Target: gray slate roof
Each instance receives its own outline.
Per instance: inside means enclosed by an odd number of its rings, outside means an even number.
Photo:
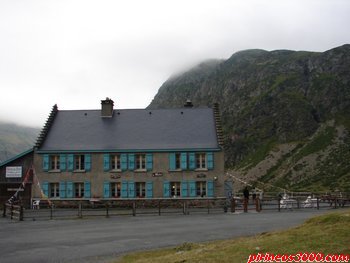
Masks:
[[[39,151],[103,151],[107,150],[112,151],[127,151],[131,150],[138,151],[147,150],[220,149],[217,140],[215,123],[213,109],[209,108],[182,108],[178,109],[160,109],[154,110],[136,109],[114,110],[112,118],[101,118],[101,110],[68,110],[58,111],[50,129]]]

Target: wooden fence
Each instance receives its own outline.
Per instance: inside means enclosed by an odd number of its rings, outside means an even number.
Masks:
[[[151,215],[161,215],[172,214],[187,215],[195,213],[202,213],[249,212],[254,211],[258,212],[267,210],[283,211],[301,209],[326,209],[342,207],[350,207],[350,198],[346,197],[333,197],[321,195],[317,196],[308,196],[296,195],[286,198],[273,194],[270,195],[266,194],[261,201],[259,197],[247,200],[239,196],[229,199],[224,197],[212,198],[167,198],[133,199],[106,199],[102,200],[94,199],[79,199],[52,200],[49,202],[44,200],[40,200],[40,205],[32,207],[36,209],[25,209],[20,205],[4,205],[3,216],[15,220],[37,220],[60,219],[124,216]]]
[[[65,219],[78,218],[101,217],[126,216],[149,215],[166,215],[172,214],[187,215],[195,213],[223,213],[231,203],[225,198],[204,198],[196,199],[187,198],[183,199],[177,198],[153,198],[149,199],[110,199],[98,201],[84,200],[59,200],[51,201],[51,205],[40,206],[40,209],[24,209],[24,219],[40,220],[51,219]]]

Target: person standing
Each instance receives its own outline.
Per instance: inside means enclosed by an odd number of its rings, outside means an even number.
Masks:
[[[244,212],[248,212],[248,207],[249,195],[249,191],[247,186],[246,186],[243,191],[244,201],[243,199]]]

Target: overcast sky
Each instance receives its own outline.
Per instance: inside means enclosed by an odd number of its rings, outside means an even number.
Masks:
[[[235,52],[246,49],[259,48],[268,50],[283,49],[322,51],[350,42],[350,1],[346,0],[259,0],[255,1],[243,0],[224,1],[220,0],[178,0],[174,1],[160,0],[120,1],[58,0],[54,1],[48,0],[0,0],[0,120],[41,127],[44,123],[53,105],[57,103],[60,110],[73,109],[100,109],[100,100],[110,96],[115,102],[116,108],[144,108],[150,103],[160,86],[171,75],[187,67],[209,58],[228,58]]]

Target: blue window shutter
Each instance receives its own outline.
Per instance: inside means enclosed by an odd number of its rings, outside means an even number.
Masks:
[[[163,184],[163,197],[170,197],[170,182],[168,181],[164,181]]]
[[[64,154],[60,154],[60,169],[61,171],[65,171],[66,169],[66,155]]]
[[[206,153],[207,163],[207,168],[208,170],[212,170],[214,167],[214,157],[212,152],[208,152]]]
[[[62,180],[59,184],[59,192],[60,198],[66,198],[66,183],[63,181]]]
[[[84,197],[87,198],[91,198],[91,183],[89,181],[85,181],[84,184]]]
[[[207,183],[207,196],[209,197],[213,197],[214,195],[214,184],[213,180],[208,180]]]
[[[184,197],[188,197],[188,182],[186,181],[182,181],[181,184],[181,196]]]
[[[121,159],[121,169],[122,171],[126,171],[127,169],[127,163],[128,165],[127,160],[127,154],[122,154],[120,155]]]
[[[66,194],[67,198],[73,198],[73,182],[69,182],[71,181],[67,182],[66,189],[67,189]]]
[[[148,198],[152,198],[153,196],[153,182],[146,182],[146,197]]]
[[[110,154],[104,154],[103,157],[104,171],[109,171],[110,169]]]
[[[133,154],[128,154],[128,169],[130,170],[134,170],[135,168],[135,155]]]
[[[128,184],[128,197],[130,198],[134,198],[136,195],[135,187],[135,183],[133,181],[129,181]]]
[[[148,153],[147,155],[146,153],[146,165],[147,171],[152,171],[153,169],[153,155],[152,153]]]
[[[190,170],[194,170],[196,167],[195,153],[189,153],[189,168]]]
[[[49,156],[48,154],[44,154],[43,157],[43,169],[44,171],[48,171],[49,169]]]
[[[72,154],[68,154],[68,171],[73,171],[74,169],[74,155]]]
[[[91,154],[85,154],[84,158],[85,166],[85,171],[90,171],[91,169]]]
[[[103,190],[104,198],[110,198],[110,182],[106,181],[104,183]]]
[[[128,182],[126,181],[122,181],[121,188],[121,197],[123,198],[127,198],[128,196]]]
[[[192,197],[196,197],[196,182],[194,181],[189,181],[189,196]]]
[[[48,197],[49,189],[49,183],[45,181],[46,182],[43,182],[42,186],[43,194],[47,197]]]
[[[187,170],[187,153],[181,153],[181,169],[183,170]]]
[[[169,170],[175,170],[176,168],[176,157],[175,153],[169,153]]]

